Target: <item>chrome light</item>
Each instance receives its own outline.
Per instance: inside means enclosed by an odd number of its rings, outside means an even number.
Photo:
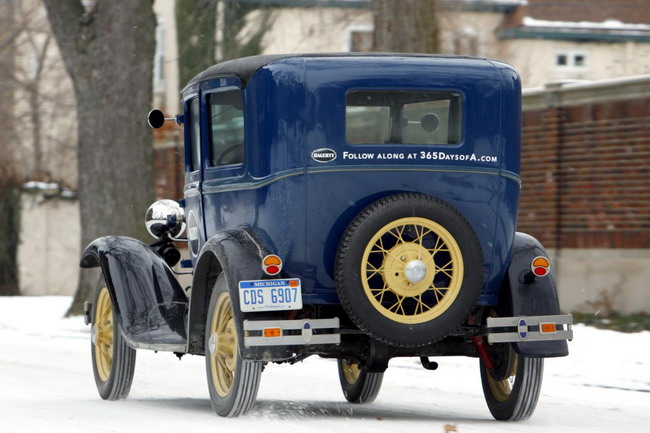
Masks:
[[[185,215],[184,211],[176,201],[165,199],[156,201],[147,210],[145,217],[145,224],[148,231],[154,238],[161,238],[164,234],[168,234],[171,238],[175,238],[182,234],[185,229]]]

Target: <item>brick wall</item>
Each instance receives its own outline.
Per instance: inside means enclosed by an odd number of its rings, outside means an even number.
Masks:
[[[155,193],[157,199],[167,199],[178,200],[183,198],[184,174],[184,151],[181,137],[164,135],[160,137],[156,136],[154,151]]]
[[[537,237],[548,248],[650,248],[650,76],[645,81],[631,80],[628,86],[621,80],[612,81],[609,89],[606,83],[599,83],[590,89],[588,84],[525,93],[522,138],[522,186],[518,229]]]

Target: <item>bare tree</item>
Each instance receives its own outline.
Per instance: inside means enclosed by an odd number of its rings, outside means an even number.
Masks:
[[[272,24],[272,7],[256,2],[251,2],[244,0],[226,0],[222,2],[222,14],[221,39],[220,37],[221,46],[219,51],[218,60],[223,61],[236,58],[260,54],[263,50],[262,40]],[[242,32],[251,16],[254,11],[255,13],[253,30],[247,32]]]
[[[437,0],[374,0],[374,47],[376,51],[390,52],[435,53],[439,52],[439,41]]]
[[[186,83],[198,73],[215,63],[216,57],[216,20],[218,0],[177,0],[175,11],[176,15],[177,37],[179,51],[178,55],[179,75],[179,85],[181,90]]]
[[[217,62],[247,56],[259,54],[263,51],[262,40],[272,23],[272,7],[256,1],[250,2],[246,0],[176,0],[176,15],[177,37],[179,53],[179,87],[181,88],[197,74]],[[255,23],[254,30],[245,34],[242,31],[245,27],[253,12],[259,13],[254,17]]]
[[[152,97],[152,80],[156,24],[151,1],[107,1],[85,2],[78,0],[44,0],[53,32],[67,70],[72,79],[76,95],[78,120],[78,191],[82,232],[81,238],[82,248],[99,236],[117,234],[145,238],[143,216],[153,197],[152,136],[145,123],[145,115],[150,108]],[[68,314],[81,314],[83,302],[91,297],[96,280],[93,274],[82,272],[75,298]]]
[[[0,215],[3,215],[0,239],[0,294],[18,294],[18,281],[17,248],[20,229],[20,205],[21,185],[27,180],[65,181],[69,187],[75,182],[76,170],[69,170],[70,164],[66,161],[75,158],[74,140],[66,139],[60,128],[51,126],[56,122],[65,124],[67,110],[72,97],[61,80],[60,73],[66,72],[48,57],[51,37],[45,14],[39,1],[27,1],[7,0],[0,3],[0,116],[3,122],[0,134]],[[43,85],[44,80],[57,85]],[[54,136],[62,137],[61,141],[55,140]]]

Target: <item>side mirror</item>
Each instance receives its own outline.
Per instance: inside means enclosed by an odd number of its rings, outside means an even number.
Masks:
[[[171,118],[166,118],[161,110],[157,109],[152,109],[148,114],[147,121],[150,127],[156,129],[160,128],[164,125],[165,121],[174,121],[178,124],[181,124],[183,121],[183,116],[179,115],[175,117]]]
[[[145,215],[145,223],[147,231],[155,238],[161,238],[166,234],[172,238],[175,238],[182,234],[185,229],[185,215],[184,211],[176,201],[164,199],[157,201],[150,206]]]
[[[148,114],[148,116],[147,120],[150,127],[156,129],[160,128],[164,125],[165,119],[164,115],[161,110],[156,109],[152,109]]]

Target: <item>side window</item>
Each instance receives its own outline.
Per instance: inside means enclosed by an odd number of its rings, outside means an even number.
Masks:
[[[190,125],[189,135],[190,137],[190,142],[191,164],[190,171],[195,171],[200,169],[200,121],[199,102],[198,98],[194,98],[190,103],[189,109]]]
[[[428,91],[418,91],[375,90],[371,91],[350,91],[346,99],[346,140],[352,144],[403,144],[426,145],[454,145],[459,143],[462,123],[461,114],[461,98],[459,93]]]
[[[224,166],[244,163],[244,122],[243,99],[240,89],[232,89],[208,95],[208,103],[210,108],[211,130],[211,166]]]

